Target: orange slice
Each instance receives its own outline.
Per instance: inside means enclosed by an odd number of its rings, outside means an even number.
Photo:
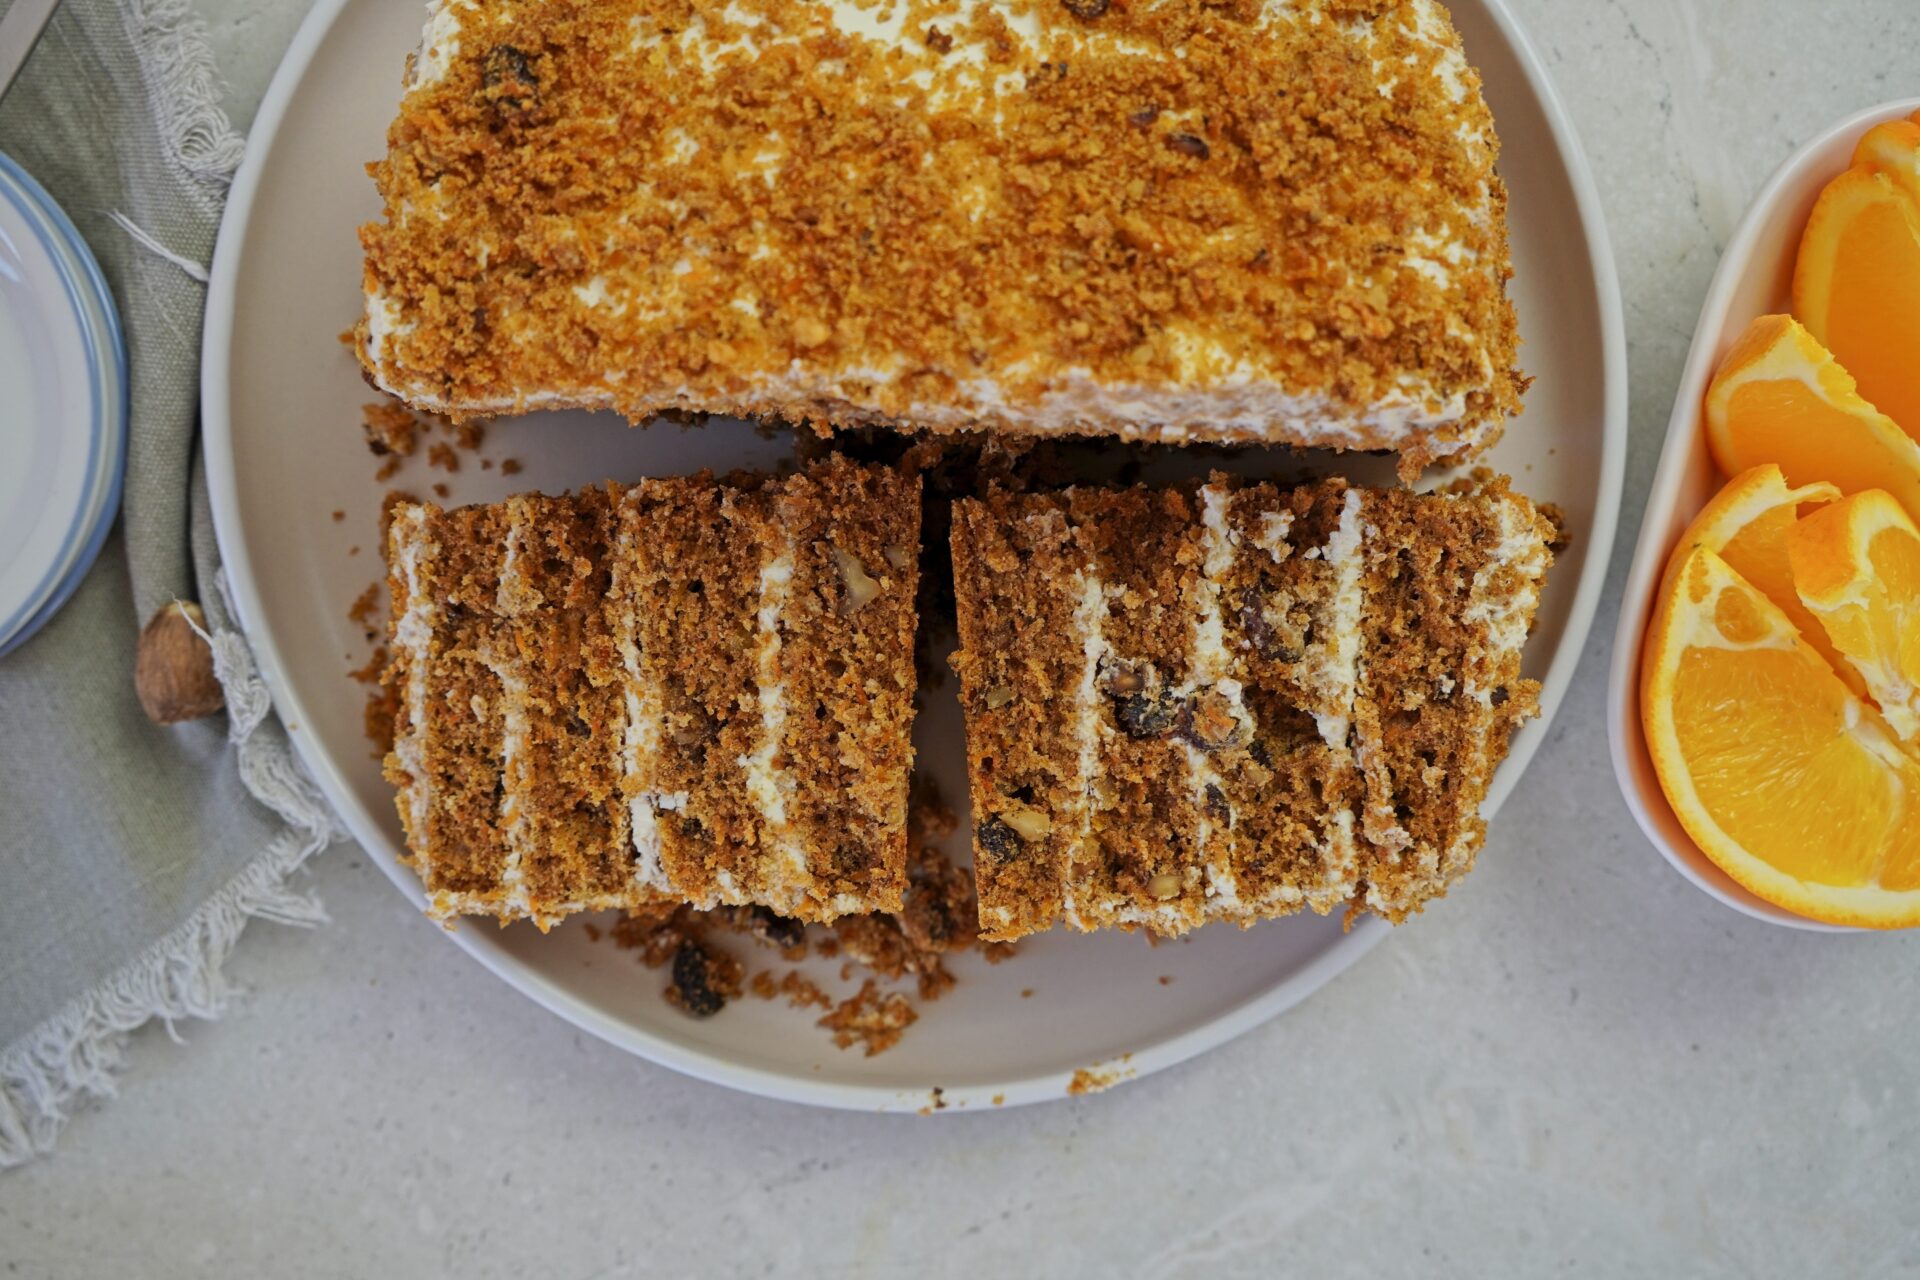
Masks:
[[[1787,544],[1793,580],[1806,607],[1818,618],[1830,640],[1858,672],[1888,722],[1903,740],[1920,737],[1920,529],[1895,500],[1883,491],[1869,490],[1819,511],[1789,530]]]
[[[1913,117],[1883,123],[1868,131],[1857,145],[1853,158],[1853,167],[1884,173],[1916,201],[1920,201],[1920,112]]]
[[[1862,395],[1916,439],[1920,439],[1920,223],[1920,204],[1886,172],[1854,167],[1829,184],[1818,199],[1802,237],[1793,283],[1793,313],[1856,379]]]
[[[1846,493],[1884,487],[1912,514],[1920,517],[1920,446],[1860,395],[1853,379],[1803,326],[1788,316],[1764,316],[1754,321],[1726,357],[1707,391],[1706,412],[1709,444],[1718,466],[1730,476],[1767,462],[1779,464],[1789,485],[1800,486],[1827,481]]]
[[[1778,609],[1710,549],[1684,548],[1650,625],[1642,666],[1642,717],[1656,772],[1678,819],[1705,854],[1735,880],[1763,899],[1812,919],[1888,929],[1920,923],[1920,759],[1905,753],[1877,712],[1853,695]]]
[[[1791,621],[1800,635],[1822,655],[1855,693],[1866,694],[1866,684],[1828,638],[1823,625],[1802,602],[1789,564],[1788,537],[1803,504],[1825,504],[1841,499],[1838,488],[1823,481],[1789,490],[1779,466],[1769,463],[1749,469],[1727,483],[1696,517],[1682,536],[1670,564],[1677,567],[1685,550],[1699,545],[1719,554],[1742,578],[1765,594]]]

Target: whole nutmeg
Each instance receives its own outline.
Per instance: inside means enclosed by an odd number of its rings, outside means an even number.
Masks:
[[[136,692],[145,714],[157,724],[168,725],[198,719],[222,710],[225,696],[215,674],[212,649],[202,633],[206,630],[204,615],[197,603],[175,600],[159,609],[145,626],[138,641],[134,677]]]

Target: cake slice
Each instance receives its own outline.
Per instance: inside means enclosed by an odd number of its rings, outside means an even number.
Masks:
[[[898,908],[904,887],[919,513],[918,481],[891,471],[831,459],[795,476],[655,479],[555,498],[532,495],[451,511],[405,503],[394,510],[387,547],[393,611],[388,681],[398,701],[394,749],[387,760],[410,850],[434,915],[483,914],[549,923],[571,912],[657,903],[755,904],[803,921]]]
[[[1355,732],[1365,780],[1362,814],[1364,902],[1369,909],[1399,921],[1469,869],[1486,833],[1479,809],[1514,727],[1537,712],[1537,683],[1521,677],[1522,652],[1558,533],[1553,521],[1501,483],[1475,493],[1423,495],[1402,491],[1369,492],[1363,505],[1361,655],[1355,695]]]
[[[564,406],[613,409],[637,420],[669,409],[749,415],[814,424],[1273,443],[1400,452],[1405,468],[1480,452],[1520,404],[1505,208],[1492,119],[1445,8],[1434,0],[1168,0],[1132,5],[1096,0],[735,0],[591,0],[567,5],[435,0],[375,177],[385,216],[362,229],[365,307],[356,346],[370,380],[416,407],[464,417]]]
[[[1199,487],[992,494],[955,505],[953,551],[961,646],[953,660],[963,682],[982,936],[1014,938],[1065,920],[1075,928],[1140,927],[1168,936],[1220,918],[1245,923],[1302,909],[1365,908],[1401,920],[1468,870],[1485,831],[1478,810],[1514,723],[1534,708],[1534,686],[1519,675],[1520,656],[1550,558],[1553,523],[1502,483],[1438,494],[1353,489],[1337,479],[1290,490],[1218,477]]]

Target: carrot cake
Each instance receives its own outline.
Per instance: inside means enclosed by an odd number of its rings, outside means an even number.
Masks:
[[[1519,665],[1557,532],[1551,520],[1500,480],[1440,493],[1358,489],[1334,479],[1290,490],[1217,477],[1201,486],[994,494],[955,505],[953,555],[961,646],[953,661],[963,684],[982,936],[1013,939],[1064,919],[1075,928],[1143,927],[1168,936],[1220,918],[1244,923],[1301,910],[1367,909],[1400,921],[1468,870],[1485,832],[1479,809],[1514,724],[1534,711],[1536,690]]]
[[[668,409],[739,414],[813,424],[1225,441],[1399,451],[1404,469],[1479,453],[1520,405],[1505,207],[1493,122],[1446,9],[1434,0],[579,0],[567,3],[435,0],[375,177],[385,216],[363,228],[365,310],[355,335],[367,376],[414,406],[464,417],[563,406],[613,409],[637,420]]]
[[[831,459],[793,476],[659,479],[451,510],[405,502],[393,511],[387,551],[392,605],[388,683],[396,692],[395,744],[386,762],[413,859],[436,917],[467,913],[550,922],[573,911],[667,903],[756,904],[801,921],[900,908],[905,883],[919,497],[916,477]]]

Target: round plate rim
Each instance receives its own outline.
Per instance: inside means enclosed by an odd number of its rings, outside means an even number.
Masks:
[[[317,0],[296,33],[263,98],[224,212],[212,268],[202,354],[202,420],[215,530],[235,613],[252,646],[258,668],[298,754],[348,828],[407,899],[424,910],[425,896],[375,819],[358,801],[330,755],[300,730],[302,705],[284,678],[276,642],[259,620],[264,614],[248,550],[239,534],[239,499],[228,394],[240,251],[261,175],[284,116],[317,50],[350,0]],[[1625,469],[1627,379],[1623,311],[1609,235],[1589,162],[1544,65],[1502,0],[1478,0],[1511,48],[1560,152],[1585,240],[1599,315],[1603,394],[1600,480],[1589,537],[1596,552],[1585,560],[1560,644],[1542,680],[1543,715],[1519,731],[1482,810],[1491,818],[1544,740],[1589,637],[1611,555]],[[660,1037],[597,1010],[487,939],[481,929],[439,930],[495,975],[564,1020],[618,1047],[692,1077],[766,1097],[832,1108],[881,1112],[925,1109],[926,1090],[837,1083],[755,1068]],[[1306,999],[1360,959],[1384,938],[1392,926],[1369,914],[1314,960],[1257,996],[1198,1026],[1135,1051],[1126,1062],[1128,1080],[1174,1065],[1236,1037]],[[1073,1073],[1058,1070],[946,1093],[945,1116],[983,1108],[990,1093],[995,1109],[1069,1097]]]
[[[115,299],[89,246],[67,214],[38,181],[6,153],[0,151],[0,192],[31,226],[59,276],[82,339],[89,371],[90,422],[86,483],[59,552],[40,581],[10,617],[0,621],[0,657],[32,637],[69,600],[104,545],[122,494],[129,412],[127,349]]]

